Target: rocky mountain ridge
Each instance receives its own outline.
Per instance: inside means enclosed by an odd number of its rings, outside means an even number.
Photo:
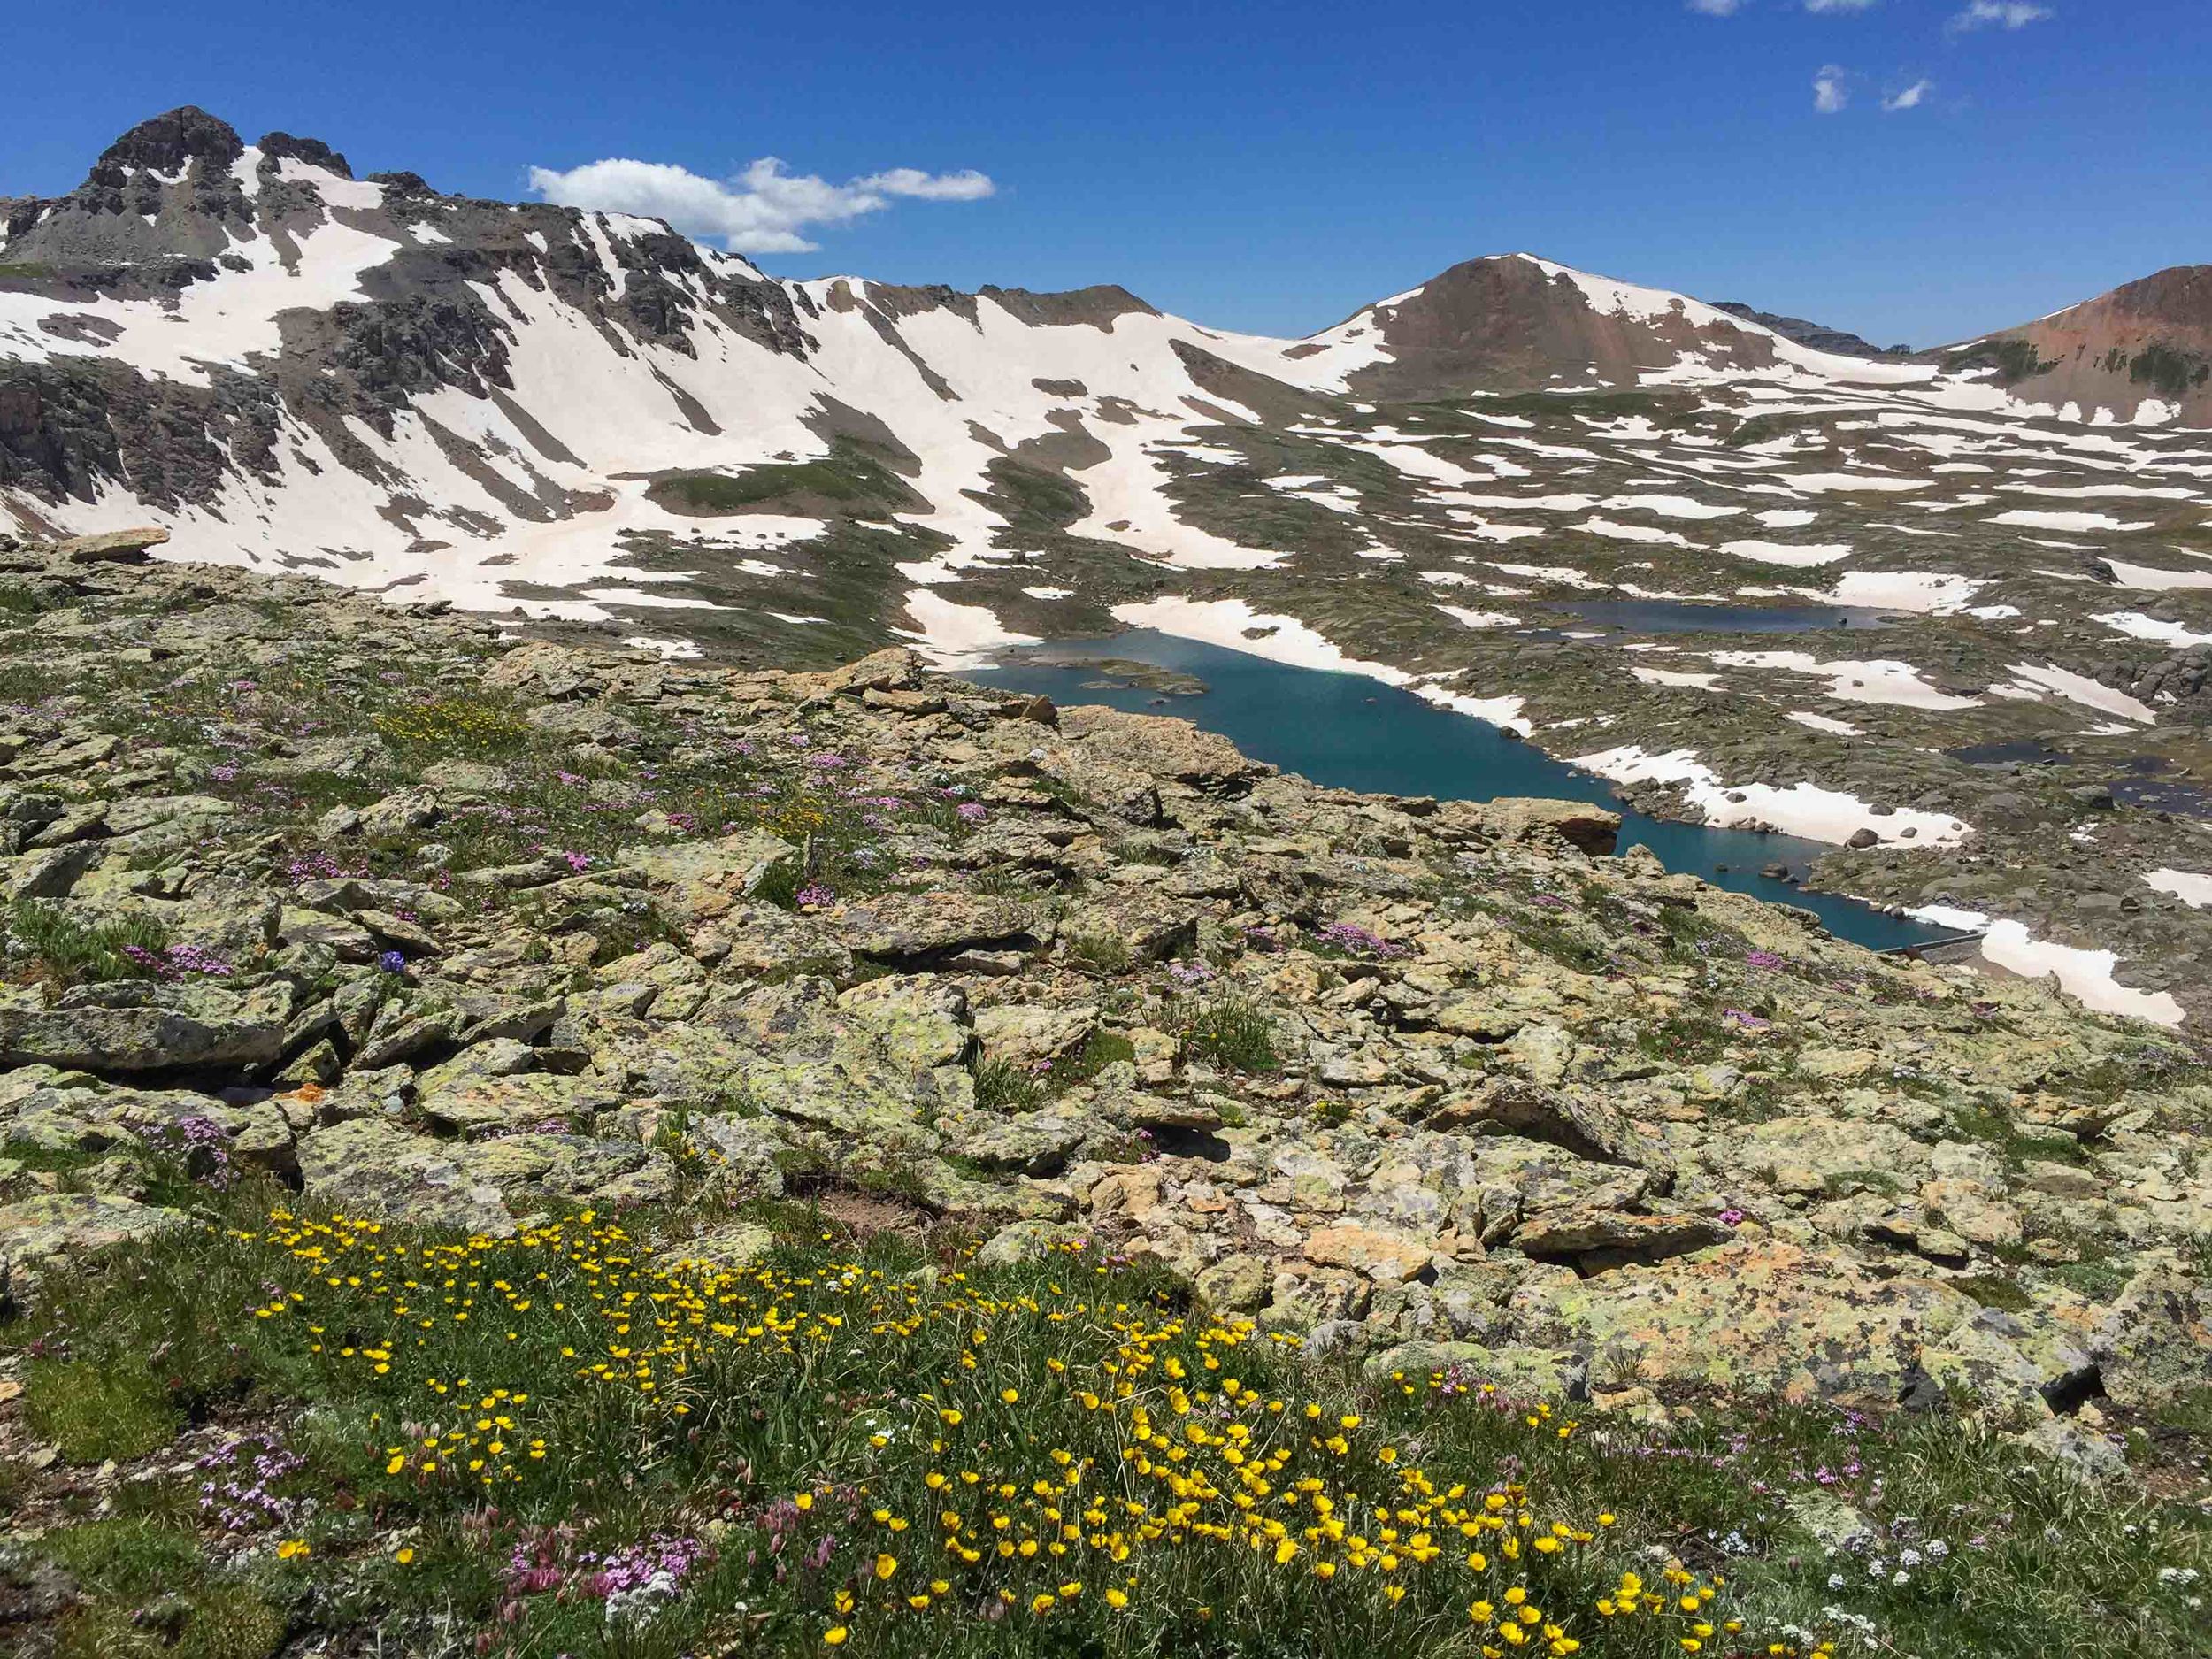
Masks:
[[[2026,396],[2071,403],[2085,408],[2117,405],[2132,400],[2139,409],[2153,404],[2188,425],[2200,426],[2212,420],[2212,264],[2172,267],[2032,322],[1948,349],[1942,358],[1955,365],[1993,363],[2007,388]]]
[[[2212,1383],[2203,1256],[2212,1232],[2212,1083],[2188,1045],[2088,1015],[2035,985],[1873,955],[1826,937],[1809,917],[1611,856],[1613,815],[1576,803],[1363,796],[1280,775],[1185,723],[982,690],[893,649],[827,672],[740,672],[617,648],[531,642],[435,604],[397,608],[309,580],[143,560],[148,536],[121,534],[0,553],[0,810],[10,987],[0,1000],[0,1286],[32,1303],[51,1268],[176,1223],[135,1184],[134,1148],[174,1147],[203,1171],[250,1168],[298,1187],[309,1204],[498,1235],[543,1206],[650,1204],[699,1178],[733,1202],[833,1189],[985,1226],[989,1260],[1087,1237],[1166,1266],[1210,1307],[1381,1368],[1457,1364],[1631,1412],[1685,1389],[1890,1406],[1948,1398],[2088,1470],[2116,1468],[2107,1425]]]

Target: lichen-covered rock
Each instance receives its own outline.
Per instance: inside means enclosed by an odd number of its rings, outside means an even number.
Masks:
[[[1646,1379],[1870,1405],[1899,1403],[1918,1386],[1922,1348],[1939,1342],[1975,1311],[1970,1298],[1926,1279],[1873,1278],[1847,1262],[1778,1242],[1732,1244],[1647,1267],[1625,1267],[1566,1289],[1554,1286],[1525,1289],[1510,1303],[1514,1325],[1530,1340],[1634,1358]]]
[[[2123,1404],[2153,1409],[2212,1388],[2212,1287],[2170,1263],[2151,1263],[2139,1271],[2114,1302],[2091,1344],[2107,1394]]]
[[[280,1056],[285,1031],[286,999],[264,991],[240,995],[205,987],[159,986],[142,981],[84,987],[50,1007],[0,1007],[0,1066],[42,1064],[111,1074],[220,1067],[247,1069],[269,1064]]]
[[[1025,1071],[1049,1067],[1075,1056],[1099,1026],[1096,1010],[1084,1005],[1064,1007],[1015,1003],[981,1009],[974,1014],[973,1027],[984,1060],[1002,1062]]]
[[[674,1172],[667,1157],[634,1143],[598,1141],[574,1135],[521,1133],[483,1142],[438,1141],[378,1119],[361,1119],[312,1132],[298,1146],[303,1188],[312,1197],[349,1212],[503,1236],[516,1230],[512,1205],[526,1206],[547,1199],[640,1202],[670,1194]]]
[[[81,1193],[57,1193],[21,1198],[0,1205],[0,1303],[27,1304],[35,1300],[42,1277],[55,1267],[87,1264],[103,1252],[142,1242],[159,1232],[194,1225],[180,1213],[116,1196]]]
[[[1305,1255],[1316,1263],[1354,1271],[1386,1286],[1403,1283],[1428,1269],[1433,1252],[1428,1244],[1414,1235],[1349,1224],[1317,1228],[1305,1240]]]
[[[718,840],[634,848],[624,854],[624,865],[641,873],[666,912],[681,926],[692,927],[724,918],[779,873],[788,873],[795,866],[798,850],[775,835],[755,832],[726,836]]]
[[[1368,1358],[1363,1368],[1370,1379],[1405,1378],[1418,1384],[1440,1374],[1446,1386],[1455,1394],[1491,1392],[1512,1400],[1578,1400],[1587,1397],[1588,1357],[1574,1351],[1513,1345],[1493,1347],[1469,1341],[1418,1341],[1399,1345]]]
[[[1029,906],[1015,900],[951,891],[887,894],[841,905],[829,918],[841,942],[854,954],[888,962],[918,962],[950,956],[964,949],[1019,947],[1033,942],[1034,917]]]

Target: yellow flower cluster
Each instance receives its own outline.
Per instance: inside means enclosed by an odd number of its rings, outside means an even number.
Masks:
[[[835,1646],[881,1618],[1055,1617],[1101,1602],[1113,1618],[1228,1580],[1253,1597],[1338,1598],[1357,1619],[1404,1617],[1432,1636],[1446,1619],[1487,1659],[1579,1653],[1592,1627],[1633,1620],[1690,1653],[1742,1628],[1717,1608],[1724,1586],[1668,1563],[1649,1585],[1633,1571],[1608,1577],[1598,1559],[1612,1514],[1548,1514],[1520,1483],[1448,1479],[1356,1413],[1246,1383],[1236,1371],[1269,1371],[1267,1344],[1249,1322],[1185,1321],[1049,1281],[1032,1294],[995,1297],[964,1273],[897,1279],[849,1262],[801,1272],[660,1256],[589,1211],[572,1222],[451,1244],[406,1247],[373,1221],[277,1218],[266,1237],[304,1276],[259,1311],[303,1322],[316,1354],[426,1394],[442,1425],[388,1449],[387,1474],[516,1480],[549,1449],[532,1427],[531,1390],[418,1371],[460,1333],[523,1365],[560,1364],[566,1389],[610,1390],[634,1424],[700,1432],[757,1408],[763,1391],[806,1399],[815,1377],[866,1371],[902,1386],[870,1391],[883,1405],[839,1419],[849,1440],[790,1496],[794,1526],[860,1551],[864,1571],[828,1607],[821,1640]],[[343,1296],[355,1342],[326,1348],[317,1302]],[[1574,1432],[1537,1407],[1525,1425],[1548,1439]],[[363,1306],[381,1307],[389,1332],[364,1340]],[[1103,1277],[1106,1268],[1077,1259],[1069,1270]]]
[[[390,741],[437,749],[477,749],[504,748],[520,741],[528,732],[525,722],[509,708],[471,697],[449,696],[412,704],[375,718],[373,723],[379,733]]]

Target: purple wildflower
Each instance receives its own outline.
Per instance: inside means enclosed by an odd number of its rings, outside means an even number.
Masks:
[[[135,945],[124,946],[121,955],[160,979],[173,980],[191,974],[217,978],[230,977],[234,971],[232,964],[200,946],[187,943],[166,946],[157,951]]]
[[[1318,936],[1323,941],[1349,950],[1382,957],[1402,957],[1412,955],[1410,947],[1386,940],[1371,931],[1351,924],[1340,922],[1328,925],[1318,930]]]

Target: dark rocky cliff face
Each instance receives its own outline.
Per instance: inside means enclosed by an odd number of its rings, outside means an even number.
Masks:
[[[294,268],[318,229],[331,225],[392,240],[391,256],[360,274],[360,299],[280,314],[281,351],[247,371],[224,371],[203,387],[144,373],[127,363],[61,356],[43,362],[0,357],[0,482],[47,503],[93,500],[104,488],[126,488],[156,509],[212,503],[227,472],[269,468],[280,425],[288,418],[324,434],[342,457],[358,449],[343,434],[349,418],[388,434],[394,412],[442,385],[481,396],[510,386],[506,361],[518,323],[482,296],[506,273],[551,293],[595,329],[685,351],[703,311],[778,353],[803,355],[811,348],[787,290],[713,266],[691,241],[663,229],[610,241],[623,273],[619,290],[575,234],[587,216],[572,208],[441,198],[415,173],[377,174],[381,200],[367,207],[284,170],[288,161],[351,182],[347,157],[320,140],[277,132],[263,136],[248,173],[238,166],[251,153],[228,123],[189,105],[138,125],[103,152],[82,185],[64,197],[0,199],[0,289],[78,300],[176,299],[269,257]],[[111,326],[89,313],[62,326],[95,332]]]
[[[1913,355],[1910,346],[1877,347],[1859,335],[1801,319],[1763,311],[1743,302],[1714,302],[1715,309],[1766,327],[1812,349],[1837,355],[1870,358],[1904,358]]]

